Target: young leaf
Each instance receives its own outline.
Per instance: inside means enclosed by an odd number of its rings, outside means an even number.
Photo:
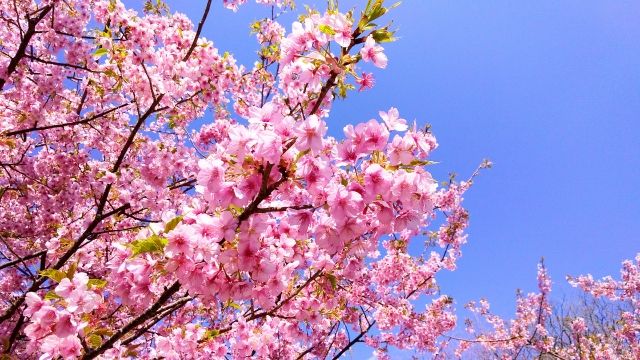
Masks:
[[[228,302],[228,306],[229,306],[237,310],[241,310],[242,309],[240,305],[232,301],[230,301]]]
[[[388,9],[393,9],[401,5],[402,2],[401,1],[397,1],[397,2],[388,7]]]
[[[220,334],[220,331],[217,329],[209,329],[208,331],[207,329],[204,335],[204,339],[212,339],[216,337]]]
[[[62,297],[58,295],[52,290],[46,293],[44,297],[44,300],[57,300],[62,299]]]
[[[100,47],[94,52],[94,56],[98,58],[99,58],[108,54],[108,53],[107,49],[103,48],[104,47]]]
[[[66,275],[63,271],[55,269],[46,269],[39,272],[40,275],[48,278],[57,282],[59,282],[66,277]]]
[[[168,239],[161,237],[157,235],[153,235],[145,239],[134,241],[129,245],[132,250],[132,256],[136,256],[144,253],[163,252],[164,248],[168,243]]]
[[[89,279],[87,284],[89,288],[98,289],[104,288],[107,284],[107,281],[102,279]]]
[[[90,334],[86,339],[87,343],[90,347],[94,349],[98,348],[103,344],[102,339],[99,335],[95,334]]]
[[[331,274],[325,274],[325,275],[329,281],[331,285],[333,290],[335,290],[337,287],[337,279],[335,275]]]
[[[319,25],[318,29],[322,32],[329,35],[335,35],[336,33],[336,31],[328,25],[322,24],[320,25]]]
[[[77,269],[77,264],[78,263],[74,262],[69,267],[66,273],[66,277],[70,279],[73,279]]]
[[[183,217],[184,216],[177,216],[168,222],[165,226],[164,233],[167,233],[171,231],[182,221]]]
[[[372,32],[371,35],[373,38],[377,43],[392,42],[396,40],[397,39],[393,36],[394,34],[395,33],[390,31],[385,28],[381,29],[379,29]]]
[[[100,336],[112,336],[114,332],[114,331],[111,330],[107,328],[98,328],[96,329],[91,331],[91,333]]]

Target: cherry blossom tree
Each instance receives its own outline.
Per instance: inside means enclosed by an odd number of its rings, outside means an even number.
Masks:
[[[119,0],[0,0],[0,105],[0,333],[2,353],[11,357],[49,359],[138,358],[338,358],[358,343],[366,343],[382,358],[390,346],[421,351],[438,351],[438,337],[456,325],[450,298],[439,294],[435,276],[439,271],[455,269],[468,217],[460,202],[471,181],[439,184],[428,171],[437,142],[429,130],[407,123],[395,108],[379,112],[379,117],[345,127],[342,139],[327,136],[332,102],[356,89],[371,89],[375,81],[367,66],[385,68],[388,62],[383,43],[394,40],[390,27],[375,25],[395,6],[372,0],[359,11],[341,12],[331,1],[327,10],[307,10],[287,31],[274,15],[250,25],[258,40],[258,62],[247,68],[200,35],[214,2],[203,2],[203,16],[195,27],[185,15],[171,12],[161,2],[147,1],[142,14],[127,8]],[[409,254],[409,243],[426,239],[435,246],[419,254]],[[291,6],[287,0],[256,1],[283,10]],[[224,0],[223,5],[236,11],[243,1]],[[417,298],[426,297],[428,305],[414,305]]]
[[[221,4],[202,0],[203,14],[196,26],[184,14],[172,13],[162,1],[146,0],[143,13],[130,10],[120,0],[0,0],[0,349],[3,357],[26,359],[122,358],[209,359],[240,358],[296,359],[339,358],[361,342],[372,348],[377,358],[387,358],[390,347],[443,356],[451,343],[456,320],[451,297],[441,294],[435,277],[442,270],[455,270],[469,217],[461,202],[478,171],[466,181],[437,182],[429,172],[437,142],[430,129],[406,122],[397,109],[374,109],[380,117],[345,126],[339,139],[329,135],[332,102],[376,85],[372,68],[385,68],[389,62],[384,47],[395,38],[384,17],[397,5],[371,0],[360,9],[343,12],[330,0],[326,9],[307,9],[294,24],[284,27],[276,14],[250,24],[257,40],[257,61],[247,68],[200,35],[210,12]],[[542,326],[548,314],[549,277],[540,269],[541,292],[518,299],[518,318],[510,325],[489,316],[496,330],[473,341],[509,357],[526,348],[558,355]],[[600,340],[585,336],[578,318],[575,325],[576,344],[561,355],[570,359],[592,350],[638,357],[638,312],[623,312],[617,331],[623,348],[610,348]],[[626,263],[622,281],[577,278],[575,282],[596,296],[630,300],[637,310],[637,263]],[[291,0],[256,0],[276,13],[293,9]],[[222,5],[236,12],[245,0],[224,0]],[[425,242],[420,253],[409,252],[410,243]],[[488,315],[488,305],[482,303],[479,311]]]
[[[551,281],[543,264],[538,265],[538,293],[518,294],[515,319],[507,321],[491,313],[487,300],[469,304],[468,308],[478,316],[489,327],[489,331],[478,331],[487,328],[467,320],[467,331],[474,337],[466,339],[447,337],[458,344],[455,354],[458,358],[468,352],[476,357],[505,359],[530,358],[553,359],[640,359],[640,253],[633,262],[629,260],[623,262],[620,281],[608,276],[598,282],[590,275],[575,277],[568,277],[569,283],[583,291],[582,302],[576,311],[575,301],[571,303],[573,309],[565,313],[561,307],[556,306],[556,316],[550,299]]]

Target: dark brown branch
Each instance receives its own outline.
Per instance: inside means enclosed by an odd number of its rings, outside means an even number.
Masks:
[[[246,319],[248,321],[255,320],[255,319],[269,315],[274,315],[277,310],[278,310],[288,302],[295,297],[314,280],[322,273],[322,270],[318,270],[311,276],[292,294],[282,301],[272,309],[267,312],[264,312],[253,315]]]
[[[188,302],[194,298],[190,296],[186,296],[158,310],[158,314],[151,318],[149,322],[141,328],[136,331],[136,333],[122,341],[122,345],[127,345],[134,341],[141,336],[152,327],[161,320],[173,312],[177,310],[183,306]]]
[[[153,83],[145,65],[143,61],[141,64],[141,65],[146,76],[148,80],[152,97],[153,99],[154,97],[155,100],[156,96],[154,89]]]
[[[82,235],[76,240],[72,246],[56,263],[53,268],[58,269],[62,268],[66,262],[81,246],[84,241],[92,235],[93,235],[93,231],[103,220],[108,218],[113,215],[121,213],[130,208],[130,204],[127,203],[119,207],[101,215],[97,215],[93,222],[89,225]],[[101,211],[97,214],[99,214],[103,211]]]
[[[83,35],[78,36],[73,34],[58,30],[54,30],[55,33],[59,35],[67,36],[75,38],[80,38],[86,40],[95,40],[96,38],[95,36]],[[113,41],[119,41],[123,39],[115,38],[114,37]],[[40,30],[39,32],[36,33],[40,33]]]
[[[120,229],[115,229],[98,231],[94,232],[94,235],[98,235],[101,234],[119,232],[128,231],[141,229],[147,227],[145,226],[133,226],[129,227]]]
[[[308,115],[311,115],[316,113],[319,109],[325,97],[328,93],[331,88],[335,85],[335,81],[338,75],[337,73],[333,72],[331,72],[331,76],[321,89],[321,90],[312,109],[309,113]]]
[[[176,181],[168,186],[168,189],[171,190],[182,187],[189,187],[195,184],[196,183],[196,179],[185,179],[187,178]]]
[[[305,354],[306,355],[315,349],[319,344],[325,340],[321,337],[319,341],[315,344],[312,345],[296,357],[296,360],[300,360],[304,358]],[[327,334],[328,335],[330,335],[335,329],[335,333],[331,345],[334,342],[338,333],[340,322],[338,322],[332,326]],[[330,346],[328,347],[327,348],[327,353],[326,355],[322,357],[325,358],[328,353],[328,351],[330,351],[331,346]]]
[[[85,88],[79,104],[78,103],[78,108],[76,109],[76,113],[79,117],[80,116],[88,95],[88,90],[89,89]]]
[[[335,81],[336,81],[338,74],[332,71],[330,76],[326,83],[324,84],[312,109],[308,114],[309,115],[315,114],[319,109],[325,97],[334,85],[336,85]],[[364,41],[362,38],[357,38],[361,33],[360,28],[356,28],[352,34],[352,39],[348,47],[342,49],[342,56],[347,55],[354,46]],[[304,111],[302,111],[303,117],[304,115]]]
[[[376,322],[375,320],[370,323],[368,327],[346,345],[338,354],[333,357],[333,360],[337,360],[341,356],[360,340],[373,326]]]
[[[525,344],[522,345],[518,350],[514,358],[514,360],[516,360],[519,356],[523,349],[527,346],[531,345],[536,335],[538,330],[538,326],[537,325],[542,325],[542,316],[543,306],[546,298],[546,294],[542,293],[540,297],[540,300],[538,310],[538,314],[536,324],[536,326],[532,334]]]
[[[177,101],[176,103],[171,105],[172,106],[165,106],[157,108],[154,112],[158,112],[170,109],[170,108],[174,108],[186,102],[193,100],[194,98],[202,93],[202,90],[199,90],[194,93],[188,97]]]
[[[276,316],[275,312],[278,310],[288,302],[295,297],[315,279],[322,274],[322,270],[318,270],[308,279],[301,285],[297,288],[295,292],[279,303],[272,309],[268,311],[264,311],[260,313],[249,316],[245,321],[250,321],[264,317],[269,316]],[[218,334],[223,334],[231,331],[232,327],[228,325],[228,327],[221,329]],[[234,320],[233,323],[238,320]],[[199,342],[203,342],[201,339]]]
[[[259,204],[270,196],[272,192],[276,190],[280,185],[288,179],[288,175],[286,169],[281,167],[280,172],[282,176],[279,180],[274,183],[270,185],[267,185],[268,179],[273,165],[269,164],[264,170],[263,175],[261,188],[258,194],[254,200],[245,208],[238,218],[238,227],[244,221],[248,219],[251,215],[255,213],[258,208]]]
[[[53,9],[53,5],[47,5],[39,10],[39,12],[35,18],[28,18],[28,27],[14,56],[9,63],[6,70],[6,74],[0,78],[0,91],[2,90],[7,80],[13,73],[16,69],[21,59],[25,56],[27,47],[32,38],[36,32],[36,27],[40,21],[42,21],[47,14]]]
[[[202,17],[199,23],[198,24],[197,30],[192,43],[190,47],[184,57],[183,60],[185,62],[187,61],[196,47],[197,46],[197,42],[199,38],[203,28],[205,22],[209,12],[212,1],[213,0],[208,0]]]
[[[93,73],[100,73],[100,71],[92,70],[85,66],[66,63],[59,62],[50,60],[46,60],[30,55],[25,55],[25,57],[34,61],[39,62],[45,64],[71,68],[85,71]]]
[[[94,219],[80,237],[76,240],[72,246],[56,263],[52,268],[58,270],[63,267],[66,262],[81,246],[84,241],[90,237],[97,226],[105,219],[113,215],[121,212],[129,208],[130,204],[125,204],[107,213],[100,215],[103,210],[98,211]],[[13,315],[24,302],[26,293],[37,291],[39,288],[47,279],[46,277],[40,276],[29,288],[24,294],[16,299],[0,318],[0,323],[2,323],[13,316]]]
[[[85,124],[97,119],[105,116],[130,104],[126,103],[104,111],[98,114],[91,116],[87,118],[72,122],[60,124],[56,124],[43,126],[39,127],[34,127],[26,129],[17,130],[6,133],[5,136],[11,136],[24,134],[36,131],[48,130],[48,129]]]
[[[123,162],[125,156],[133,142],[137,134],[141,127],[149,116],[154,113],[156,107],[160,102],[164,96],[164,93],[155,98],[148,110],[139,118],[134,127],[131,133],[117,159],[115,163],[111,172],[116,173]]]
[[[507,342],[519,339],[520,338],[516,336],[510,337],[512,338],[500,339],[466,339],[453,336],[449,335],[442,335],[445,337],[449,339],[450,340],[454,340],[462,342],[475,343],[494,343]]]
[[[84,355],[81,359],[84,360],[88,360],[93,359],[102,354],[109,349],[119,340],[135,328],[145,323],[148,319],[152,318],[164,303],[181,288],[178,281],[175,281],[170,287],[165,289],[165,290],[154,304],[144,312],[141,314],[115,333],[98,348]]]
[[[9,262],[0,265],[0,270],[15,265],[24,261],[39,257],[40,256],[47,253],[46,252],[45,250],[39,252],[25,256]]]
[[[405,299],[408,299],[424,285],[429,281],[432,279],[435,274],[435,273],[427,277],[422,281],[411,291],[405,296]],[[443,262],[450,247],[450,244],[447,244],[441,256],[440,260],[441,264]],[[435,270],[437,271],[441,268],[439,268]]]
[[[10,354],[11,352],[12,347],[16,341],[16,337],[17,338],[20,331],[25,320],[24,315],[21,314],[15,327],[11,334],[4,352],[6,354]]]
[[[253,212],[256,213],[262,213],[279,212],[283,212],[289,210],[297,210],[314,209],[313,205],[308,204],[308,205],[295,206],[279,207],[274,207],[258,208]]]

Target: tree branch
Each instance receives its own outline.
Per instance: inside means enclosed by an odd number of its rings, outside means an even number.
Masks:
[[[84,355],[81,359],[84,360],[88,360],[93,359],[102,354],[109,349],[119,340],[127,334],[127,333],[148,320],[153,317],[163,304],[174,294],[180,289],[180,285],[178,281],[175,281],[170,287],[165,289],[165,290],[154,304],[148,309],[115,333],[98,348]]]
[[[197,42],[199,38],[203,28],[205,22],[209,12],[212,1],[213,0],[208,0],[202,17],[198,25],[196,33],[194,37],[194,39],[190,47],[184,57],[183,60],[185,62],[187,61],[196,47],[197,46]]]
[[[338,354],[333,357],[333,360],[337,360],[341,356],[360,340],[373,326],[376,322],[375,320],[370,323],[368,327],[364,330],[357,336],[344,347]]]
[[[45,250],[39,252],[25,256],[9,262],[0,265],[0,270],[15,265],[24,261],[39,257],[40,256],[47,253],[46,252]]]
[[[16,53],[8,65],[6,70],[6,74],[0,77],[0,91],[2,90],[6,82],[16,69],[21,59],[25,56],[27,47],[32,38],[36,32],[36,27],[41,20],[53,9],[53,5],[50,4],[40,9],[38,15],[34,18],[28,18],[28,27],[16,52]]]
[[[142,335],[153,326],[165,317],[178,309],[183,306],[189,301],[194,298],[190,296],[186,296],[158,310],[158,314],[153,317],[146,325],[139,329],[136,333],[122,341],[122,345],[127,345],[134,341]]]
[[[88,123],[96,119],[100,118],[109,114],[117,110],[129,105],[131,103],[125,103],[127,104],[122,104],[110,109],[104,111],[98,114],[91,116],[87,118],[68,123],[48,125],[39,127],[33,127],[31,128],[12,131],[4,134],[6,136],[11,136],[24,134],[35,131],[39,131],[62,127],[79,125]]]
[[[272,207],[258,208],[253,212],[256,213],[262,213],[279,212],[283,212],[289,210],[299,210],[312,209],[315,207],[312,205],[308,204],[306,205],[295,206],[277,207]]]

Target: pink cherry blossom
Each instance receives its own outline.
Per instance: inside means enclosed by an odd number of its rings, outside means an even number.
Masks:
[[[415,142],[411,137],[406,135],[402,137],[396,134],[394,137],[392,142],[389,146],[390,149],[389,154],[390,163],[394,165],[401,164],[405,164],[409,163],[413,158],[414,160],[413,152],[415,148]]]
[[[373,88],[375,85],[375,79],[372,73],[363,72],[360,77],[356,79],[356,83],[361,86],[357,90],[362,91]]]
[[[305,150],[309,149],[315,153],[319,151],[322,147],[322,139],[326,132],[327,128],[323,121],[321,120],[314,114],[306,118],[300,125],[296,132],[298,138],[296,144],[297,148],[301,150]]]
[[[70,359],[75,359],[82,354],[82,345],[79,339],[75,336],[59,337],[55,335],[50,335],[44,339],[42,347],[43,356],[39,359],[54,359],[60,357],[65,360]]]
[[[388,194],[392,184],[393,180],[392,174],[384,169],[378,164],[371,164],[366,168],[364,178],[364,184],[367,190],[366,194],[371,194],[371,200],[375,199],[375,196],[379,195],[386,199],[388,198]]]
[[[409,128],[406,124],[406,120],[399,117],[399,112],[395,107],[391,107],[387,112],[381,111],[380,110],[379,115],[389,130],[390,131],[405,131]]]
[[[340,222],[345,220],[349,217],[356,216],[363,206],[362,197],[359,193],[347,189],[341,185],[334,185],[327,189],[327,202],[330,208],[331,214]]]
[[[383,52],[383,47],[379,45],[378,46],[372,36],[370,36],[366,39],[364,47],[360,50],[360,54],[363,60],[367,62],[372,62],[377,67],[382,68],[386,68],[388,60],[386,55]]]

